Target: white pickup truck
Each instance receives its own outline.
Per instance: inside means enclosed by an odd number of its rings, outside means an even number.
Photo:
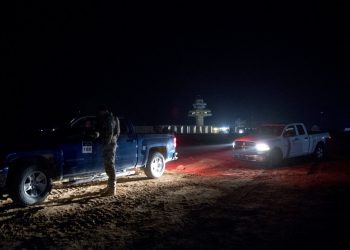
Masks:
[[[238,138],[233,143],[233,158],[251,161],[264,162],[271,166],[277,166],[283,159],[314,154],[314,155],[317,160],[321,160],[325,155],[325,151],[327,143],[330,138],[329,133],[323,132],[308,132],[303,123],[293,123],[289,124],[269,124],[258,127],[254,133],[250,135]]]

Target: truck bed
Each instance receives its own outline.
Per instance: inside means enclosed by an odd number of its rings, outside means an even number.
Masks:
[[[321,134],[322,133],[326,133],[328,132],[324,130],[316,131],[308,131],[310,130],[307,131],[309,135]]]

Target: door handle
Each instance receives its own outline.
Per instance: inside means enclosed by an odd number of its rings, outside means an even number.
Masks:
[[[296,138],[295,137],[294,141],[298,141],[300,139]]]

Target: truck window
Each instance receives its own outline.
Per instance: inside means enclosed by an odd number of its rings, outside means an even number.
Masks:
[[[282,134],[284,127],[285,126],[274,126],[265,125],[258,127],[258,128],[255,132],[255,134],[262,135],[269,135],[280,136]]]
[[[283,135],[286,137],[291,137],[296,136],[296,131],[294,125],[291,125],[287,127]]]
[[[72,123],[72,128],[75,129],[95,129],[96,127],[96,119],[92,117],[84,117],[77,120],[73,125]]]
[[[96,119],[93,117],[84,117],[78,120],[73,124],[72,125],[71,129],[71,133],[76,134],[87,134],[91,133],[96,130]]]
[[[300,135],[304,135],[305,133],[305,131],[302,125],[297,125],[298,134]]]

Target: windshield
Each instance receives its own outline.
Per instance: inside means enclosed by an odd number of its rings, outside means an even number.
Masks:
[[[282,134],[284,127],[284,125],[278,126],[269,126],[266,125],[258,127],[255,133],[259,135],[265,135],[280,136]]]

